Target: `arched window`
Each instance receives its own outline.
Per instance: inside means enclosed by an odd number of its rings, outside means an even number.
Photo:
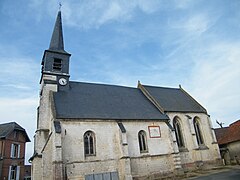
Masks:
[[[146,135],[145,131],[141,130],[142,131],[139,131],[138,135],[138,139],[139,143],[140,153],[148,152],[147,143],[146,139]]]
[[[175,117],[173,121],[173,126],[175,130],[176,139],[177,141],[178,147],[185,147],[183,137],[181,126],[181,125],[178,118]]]
[[[194,123],[194,127],[195,131],[198,144],[199,145],[203,145],[204,143],[204,142],[201,130],[199,120],[196,118],[194,118],[193,123]]]
[[[84,150],[85,156],[89,156],[94,155],[96,154],[95,145],[95,136],[93,132],[91,131],[87,131],[84,135]]]

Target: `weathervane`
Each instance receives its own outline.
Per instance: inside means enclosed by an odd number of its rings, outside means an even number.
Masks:
[[[59,11],[61,11],[61,6],[62,8],[61,0],[59,3]]]

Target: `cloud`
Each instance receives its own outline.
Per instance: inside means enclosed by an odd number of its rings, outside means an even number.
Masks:
[[[93,1],[88,1],[76,2],[76,0],[73,4],[72,2],[67,2],[63,7],[63,12],[64,16],[66,15],[66,25],[71,25],[76,27],[85,28],[96,28],[106,23],[113,21],[124,21],[128,20],[132,15],[132,12],[134,8],[135,4],[134,3],[130,3],[128,4],[124,1],[105,1],[95,0]],[[64,9],[66,6],[66,13],[65,13]]]
[[[27,164],[27,160],[31,157],[33,150],[33,137],[36,127],[36,110],[38,103],[38,98],[37,96],[38,95],[26,98],[22,98],[0,97],[0,110],[1,118],[0,123],[16,122],[26,130],[29,137],[31,141],[31,143],[27,143],[26,153],[26,157],[25,161]]]
[[[33,59],[27,58],[18,57],[14,57],[14,54],[12,58],[10,57],[2,58],[0,59],[1,67],[6,67],[4,68],[3,68],[0,75],[3,76],[16,76],[22,78],[26,75],[22,72],[25,72],[26,70],[31,74],[35,74],[38,69],[39,64],[35,63]]]
[[[182,28],[188,33],[202,33],[206,31],[209,27],[209,20],[210,18],[205,15],[199,14],[200,15],[196,15],[192,17],[191,17],[184,23],[183,24]]]
[[[5,84],[1,85],[2,87],[7,88],[21,89],[24,90],[30,90],[31,88],[30,87],[23,84]]]
[[[5,68],[0,71],[0,75],[1,79],[0,80],[1,84],[0,85],[1,89],[0,92],[4,91],[5,96],[8,93],[13,92],[16,94],[22,94],[19,92],[25,93],[29,92],[29,94],[33,94],[33,89],[35,92],[37,88],[36,86],[32,86],[34,82],[35,84],[38,82],[39,74],[39,70],[40,68],[38,63],[34,62],[34,60],[30,58],[26,57],[24,58],[17,55],[12,54],[11,57],[1,57],[0,60],[0,66]]]
[[[239,92],[240,86],[240,68],[239,70],[240,64],[239,58],[240,56],[239,48],[240,50],[240,43],[221,42],[217,42],[216,44],[207,45],[201,49],[201,53],[195,59],[195,66],[193,67],[191,80],[193,93],[207,108],[210,114],[212,114],[221,121],[226,122],[225,124],[228,124],[233,121],[239,119],[236,115],[240,108],[240,96]],[[235,116],[232,115],[232,112],[235,112]]]
[[[200,35],[208,30],[216,21],[215,16],[214,18],[209,16],[207,13],[198,13],[194,14],[191,14],[191,16],[188,14],[182,17],[175,17],[175,19],[170,19],[169,22],[169,27],[170,29],[174,29],[176,31],[180,31],[179,33],[185,34],[185,36]]]
[[[114,21],[122,22],[129,21],[134,16],[137,10],[141,11],[148,14],[154,13],[162,7],[163,1],[153,0],[134,0],[130,1],[126,0],[104,0],[106,1],[99,0],[83,0],[79,1],[75,0],[71,0],[62,2],[62,13],[64,14],[63,18],[66,20],[65,24],[71,26],[82,28],[97,28],[102,25]],[[53,13],[57,11],[59,0],[50,0],[46,2],[43,0],[34,0],[29,3],[29,7],[34,10],[38,12],[36,16],[38,20],[47,15],[55,16]],[[52,10],[55,6],[55,11]]]
[[[26,157],[25,162],[27,163],[28,158],[32,155],[33,149],[33,137],[36,127],[36,109],[38,105],[38,85],[39,71],[40,67],[38,62],[36,63],[33,58],[24,56],[20,53],[18,49],[12,45],[6,45],[0,44],[0,65],[2,68],[0,72],[0,114],[1,116],[0,123],[5,123],[15,121],[20,125],[27,131],[28,135],[32,142],[27,144]]]
[[[108,21],[110,21],[116,19],[117,19],[123,18],[128,19],[126,18],[131,16],[128,16],[126,11],[124,11],[124,10],[119,3],[115,2],[111,2],[106,10],[103,14],[99,21],[98,22],[99,24],[103,24]],[[124,17],[125,16],[127,17]]]
[[[195,3],[195,1],[191,0],[174,0],[174,4],[177,9],[183,9],[190,8],[188,7]]]
[[[0,100],[0,112],[2,121],[15,121],[22,122],[27,125],[28,128],[29,126],[28,122],[26,120],[34,119],[31,121],[31,123],[35,123],[35,119],[31,118],[34,116],[35,116],[35,112],[37,105],[37,94],[35,97],[23,98],[14,98],[8,97],[10,98],[5,97],[1,97]]]
[[[140,10],[141,9],[142,12],[150,14],[151,13],[153,13],[160,9],[162,9],[164,5],[167,2],[165,1],[164,3],[164,0],[163,1],[159,0],[138,0],[137,2],[136,0],[137,6]]]

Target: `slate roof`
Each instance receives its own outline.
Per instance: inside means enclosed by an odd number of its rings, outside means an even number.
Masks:
[[[206,109],[204,108],[194,99],[186,92],[183,89],[179,88],[173,88],[159,87],[143,85],[143,86],[160,105],[164,110],[166,112],[185,112],[204,113],[208,114],[207,113]]]
[[[133,120],[138,119],[153,120],[165,120],[169,119],[167,115],[161,113],[143,94],[139,89],[135,88],[112,85],[96,84],[92,83],[74,82],[69,82],[70,90],[66,91],[61,91],[53,93],[53,98],[55,105],[56,114],[56,118],[63,119],[72,118],[95,119],[109,119],[124,120],[129,119]]]
[[[61,11],[58,11],[58,13],[57,18],[55,23],[54,28],[51,39],[50,43],[49,50],[56,51],[64,53],[68,53],[64,50],[63,31],[62,28],[62,24]]]
[[[229,127],[219,128],[214,129],[216,136],[218,144],[221,145],[226,144],[237,141],[240,141],[240,120],[237,121],[231,124],[230,125]]]
[[[22,131],[24,134],[25,132],[26,138],[26,142],[30,142],[30,140],[24,128],[23,128],[15,122],[12,122],[8,123],[0,124],[0,138],[3,139],[5,138],[15,130]]]

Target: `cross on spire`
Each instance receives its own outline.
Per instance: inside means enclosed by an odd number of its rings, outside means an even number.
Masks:
[[[59,11],[61,11],[61,8],[62,6],[61,2],[59,2]]]

